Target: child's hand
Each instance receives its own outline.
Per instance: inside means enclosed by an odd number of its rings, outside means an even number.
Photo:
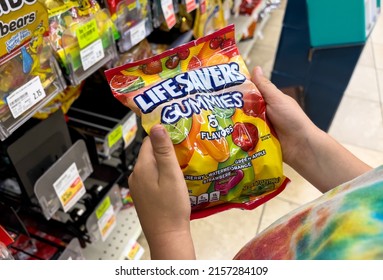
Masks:
[[[187,187],[181,170],[174,151],[173,145],[165,129],[160,125],[156,125],[151,129],[150,136],[143,143],[138,158],[137,162],[132,173],[129,178],[129,186],[136,209],[145,235],[148,241],[151,251],[152,258],[158,258],[183,259],[194,258],[194,250],[190,234],[190,219],[191,209]]]
[[[260,68],[256,67],[253,72],[252,79],[262,95],[267,105],[266,112],[268,118],[272,124],[278,136],[282,149],[283,160],[292,167],[302,176],[321,191],[325,192],[370,170],[372,168],[356,157],[326,133],[318,128],[309,118],[294,99],[284,94],[266,78],[264,77]]]
[[[264,76],[260,67],[256,67],[253,71],[252,80],[260,91],[267,105],[267,116],[276,132],[282,147],[283,159],[288,165],[293,165],[294,160],[299,159],[299,154],[301,154],[303,148],[306,146],[307,140],[310,136],[319,130],[307,116],[295,100],[282,92]]]

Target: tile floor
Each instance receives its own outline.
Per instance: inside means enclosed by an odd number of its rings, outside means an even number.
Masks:
[[[372,34],[369,38],[329,130],[330,134],[348,149],[367,163],[374,167],[383,163],[383,32],[383,16],[380,16]],[[230,260],[245,243],[283,215],[295,209],[301,205],[318,197],[321,193],[289,167],[285,164],[285,174],[291,179],[291,183],[280,195],[263,205],[252,211],[245,211],[234,209],[202,219],[192,221],[191,226],[196,250],[197,258],[203,260]],[[257,40],[250,54],[252,58],[249,69],[256,65],[262,66],[266,75],[270,76],[277,47],[287,0],[282,0],[279,8],[274,10],[263,32],[264,40]],[[143,259],[150,259],[146,239],[142,235],[138,241],[146,250]]]

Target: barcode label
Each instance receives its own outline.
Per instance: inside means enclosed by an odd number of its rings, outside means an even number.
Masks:
[[[84,71],[85,71],[101,60],[105,56],[103,48],[101,39],[99,39],[84,49],[80,51],[80,55]]]
[[[21,115],[30,108],[44,98],[46,94],[43,87],[39,77],[37,76],[16,90],[7,97],[6,100],[12,115],[15,119]]]
[[[136,25],[132,27],[130,32],[131,42],[132,46],[134,46],[144,39],[146,37],[146,33],[145,20],[143,20]]]

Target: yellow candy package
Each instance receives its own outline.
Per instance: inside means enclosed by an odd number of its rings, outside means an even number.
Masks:
[[[276,135],[267,119],[265,102],[255,85],[251,82],[249,73],[235,43],[234,26],[231,25],[209,35],[150,58],[105,71],[111,90],[115,97],[140,116],[145,131],[149,133],[152,126],[159,123],[164,125],[172,140],[178,161],[187,184],[192,210],[191,219],[203,217],[232,208],[253,209],[279,194],[290,180],[283,173],[282,156],[280,144]]]

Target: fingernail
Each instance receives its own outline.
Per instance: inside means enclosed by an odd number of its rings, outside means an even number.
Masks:
[[[258,65],[255,69],[256,76],[257,75],[263,76],[263,71],[261,67],[259,66]]]

